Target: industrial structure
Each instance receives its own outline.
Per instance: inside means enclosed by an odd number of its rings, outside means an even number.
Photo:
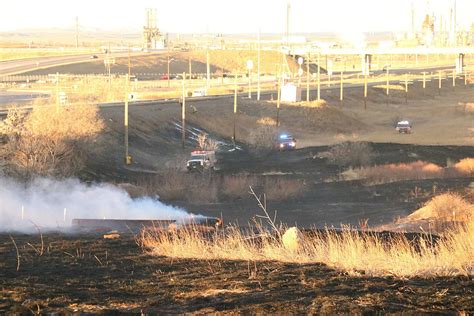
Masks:
[[[144,47],[146,49],[163,49],[165,46],[165,40],[157,26],[157,13],[156,9],[147,8],[145,18],[145,25],[143,29]]]

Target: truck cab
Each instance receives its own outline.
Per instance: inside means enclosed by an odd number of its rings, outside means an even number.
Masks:
[[[195,171],[202,172],[206,170],[214,170],[216,163],[215,151],[196,150],[191,152],[190,158],[187,162],[187,172],[191,172]]]
[[[412,127],[410,122],[405,120],[406,121],[400,121],[397,123],[396,130],[397,131],[401,134],[403,133],[408,134],[412,133],[411,132]]]

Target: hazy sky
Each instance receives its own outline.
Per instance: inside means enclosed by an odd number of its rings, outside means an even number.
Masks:
[[[52,27],[69,28],[74,26],[75,16],[78,16],[81,27],[90,28],[99,28],[107,30],[120,29],[140,30],[144,23],[145,7],[156,8],[158,12],[158,26],[163,32],[194,33],[212,32],[217,33],[255,33],[260,28],[262,32],[275,33],[284,32],[286,15],[286,0],[242,0],[238,1],[220,0],[143,0],[123,1],[89,0],[0,0],[0,32],[29,28],[48,28]],[[410,9],[413,1],[418,14],[417,23],[421,24],[427,0],[291,0],[291,32],[336,32],[385,31],[407,31],[411,24]],[[458,25],[466,29],[474,20],[474,0],[457,0],[458,16]],[[444,14],[444,20],[449,21],[449,7],[455,0],[431,0],[430,11]]]

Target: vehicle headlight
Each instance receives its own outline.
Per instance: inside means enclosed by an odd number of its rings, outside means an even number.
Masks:
[[[280,148],[283,148],[284,146],[284,144],[280,144]]]
[[[295,142],[291,142],[290,145],[292,147],[293,147],[297,144]]]

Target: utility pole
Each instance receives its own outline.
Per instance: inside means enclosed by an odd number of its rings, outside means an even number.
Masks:
[[[78,49],[79,45],[79,23],[78,16],[76,16],[76,49]]]
[[[389,96],[390,90],[390,82],[389,78],[390,80],[389,73],[389,68],[387,65],[386,72],[386,95]]]
[[[125,103],[124,104],[124,130],[125,138],[124,136],[125,148],[125,164],[130,166],[131,162],[131,158],[129,154],[129,122],[128,118],[129,104],[129,78],[127,74],[125,78],[126,80]]]
[[[260,84],[261,66],[261,37],[260,30],[259,28],[258,35],[258,47],[257,66],[257,71],[258,75],[257,80],[257,100],[260,101],[260,97],[261,89]]]
[[[286,35],[287,45],[289,49],[290,43],[290,17],[291,5],[289,0],[287,3],[287,7],[286,28]]]
[[[186,125],[185,121],[186,117],[186,109],[185,111],[186,105],[186,95],[185,78],[186,74],[187,73],[183,72],[182,83],[182,146],[183,150],[185,148],[186,132]]]

